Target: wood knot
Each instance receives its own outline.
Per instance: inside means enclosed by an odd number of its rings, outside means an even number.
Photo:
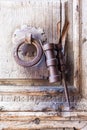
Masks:
[[[38,125],[39,123],[40,125],[40,119],[38,118],[37,117],[34,121],[34,123]]]

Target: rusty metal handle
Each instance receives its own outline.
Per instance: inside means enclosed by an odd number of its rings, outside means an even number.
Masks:
[[[15,60],[17,63],[18,64],[25,67],[31,67],[37,64],[41,59],[43,52],[42,48],[39,42],[40,41],[35,40],[37,39],[32,38],[32,43],[30,44],[33,44],[36,48],[37,53],[33,60],[29,61],[25,61],[20,58],[18,54],[19,49],[23,44],[27,44],[24,42],[22,42],[18,44],[17,45],[14,49],[14,53],[13,53]]]

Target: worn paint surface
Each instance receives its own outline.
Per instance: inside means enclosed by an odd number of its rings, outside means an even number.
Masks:
[[[81,1],[77,0],[62,0],[62,10],[60,4],[60,0],[37,0],[39,1],[31,0],[1,0],[0,3],[0,130],[4,129],[5,130],[26,130],[30,129],[47,130],[87,130],[87,89],[86,68],[87,70],[86,63],[86,52],[87,48],[86,41],[86,35],[87,31],[86,26],[87,23],[86,18],[86,10],[87,4],[86,0]],[[25,24],[32,26],[40,27],[44,29],[47,36],[49,42],[57,43],[58,38],[57,37],[57,32],[56,23],[62,19],[62,27],[63,27],[65,19],[69,20],[70,24],[70,28],[68,33],[67,42],[68,57],[67,64],[68,64],[67,69],[69,73],[67,76],[69,84],[74,84],[69,88],[70,94],[70,99],[72,106],[75,106],[74,111],[69,111],[64,103],[61,107],[61,104],[65,102],[64,90],[62,86],[58,87],[48,83],[47,78],[48,75],[45,63],[44,62],[38,67],[34,69],[30,68],[26,69],[16,64],[13,57],[13,49],[12,36],[15,29],[20,27]],[[79,90],[80,87],[80,94],[75,89],[72,88],[73,86]],[[79,95],[82,94],[82,99]]]
[[[2,43],[0,49],[0,60],[1,58],[0,67],[0,78],[20,78],[25,79],[23,78],[43,79],[43,77],[47,77],[48,73],[47,72],[46,66],[44,62],[37,67],[35,68],[26,68],[28,69],[19,66],[14,60],[13,55],[13,48],[14,46],[12,42],[12,36],[15,29],[19,28],[23,25],[26,24],[30,26],[38,27],[43,28],[47,36],[49,42],[57,42],[57,30],[56,26],[58,21],[60,21],[60,6],[59,1],[33,1],[31,0],[31,1],[27,3],[27,1],[23,2],[19,1],[20,2],[15,1],[10,3],[11,2],[7,1],[8,5],[6,8],[6,2],[2,2],[1,0],[1,6],[0,4],[1,9],[0,14],[0,25],[1,25],[0,29],[0,33],[1,37],[3,37],[0,41]],[[4,27],[4,31],[3,29]]]
[[[74,87],[79,86],[78,83],[79,75],[78,71],[79,66],[77,65],[80,64],[76,62],[78,58],[79,53],[78,38],[77,40],[78,36],[79,33],[75,33],[77,30],[78,32],[78,15],[75,8],[75,12],[73,7],[76,7],[78,3],[70,1],[65,0],[61,1],[62,3],[61,7],[60,4],[60,0],[50,0],[44,1],[46,0],[37,1],[33,0],[27,1],[29,0],[23,1],[24,0],[18,1],[6,1],[6,2],[1,0],[0,3],[1,10],[0,11],[0,26],[1,24],[0,31],[0,37],[1,35],[0,43],[2,43],[0,49],[0,75],[0,79],[19,79],[17,78],[24,79],[26,78],[31,79],[47,79],[48,75],[48,72],[45,64],[44,57],[43,60],[38,67],[32,68],[25,68],[18,65],[17,64],[14,59],[13,57],[13,53],[14,45],[12,41],[12,36],[15,30],[18,28],[20,29],[24,25],[34,26],[38,28],[39,27],[43,29],[44,29],[45,32],[49,43],[56,43],[58,42],[57,31],[57,22],[59,22],[61,18],[62,23],[62,29],[63,27],[66,19],[67,20],[70,22],[70,27],[67,39],[68,43],[67,44],[67,52],[68,50],[67,59],[67,68],[66,66],[67,72],[67,78],[69,82],[69,84],[76,86]],[[77,49],[75,49],[74,43],[77,44],[76,47]],[[75,15],[77,15],[77,19],[74,19]],[[74,4],[72,3],[76,3],[76,5]],[[73,13],[74,10],[74,15]],[[61,17],[60,16],[61,13]]]
[[[87,8],[83,8],[86,7],[87,3],[85,0],[82,2],[82,24],[81,22],[82,28],[82,45],[81,43],[82,51],[82,71],[81,69],[82,73],[82,87],[83,85],[82,89],[85,97],[87,98],[87,58],[86,60],[87,54],[87,27],[86,29],[87,23],[87,17],[86,19],[87,15],[86,13],[87,9]]]

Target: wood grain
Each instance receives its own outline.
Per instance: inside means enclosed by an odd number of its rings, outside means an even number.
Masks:
[[[11,1],[7,0],[1,1],[0,2],[0,44],[0,60],[0,130],[30,130],[34,129],[43,130],[87,130],[87,75],[87,70],[86,72],[87,66],[86,60],[87,54],[87,32],[86,28],[87,22],[86,18],[87,14],[87,4],[86,0],[82,0],[82,5],[79,4],[79,0],[61,0],[62,4],[62,7],[60,11],[60,0],[30,0],[16,1],[18,0]],[[13,58],[13,50],[12,35],[16,28],[20,28],[22,25],[27,24],[30,26],[35,26],[43,28],[45,30],[48,40],[48,42],[52,42],[57,43],[58,38],[57,37],[57,24],[60,20],[60,13],[62,9],[62,28],[66,19],[70,22],[70,26],[67,39],[67,50],[68,54],[67,63],[68,81],[72,86],[69,86],[69,89],[71,105],[74,103],[74,107],[71,111],[67,109],[67,105],[65,100],[64,89],[60,84],[49,84],[47,80],[48,76],[46,65],[43,57],[43,61],[39,67],[33,68],[28,68],[28,69],[18,66],[15,62]],[[80,94],[78,93],[79,85],[82,90]],[[82,14],[81,18],[79,17],[81,12],[82,10]],[[82,87],[81,84],[80,77],[82,80]],[[79,97],[81,93],[83,98]],[[75,87],[73,90],[73,85]]]
[[[86,61],[87,53],[87,28],[86,30],[87,22],[87,13],[86,15],[87,8],[86,7],[87,3],[85,0],[83,1],[82,2],[82,13],[81,22],[82,24],[81,25],[82,29],[81,27],[82,31],[82,39],[81,37],[82,41],[82,45],[81,43],[82,49],[82,63],[81,61],[82,65],[82,71],[81,69],[82,75],[82,92],[83,96],[87,99],[87,84],[86,86],[87,82],[87,59]]]
[[[0,38],[0,43],[2,43],[0,49],[0,79],[8,78],[9,79],[16,79],[20,78],[23,79],[29,78],[27,79],[47,79],[48,75],[48,70],[47,70],[44,58],[43,59],[41,63],[36,67],[32,68],[25,68],[18,65],[17,64],[14,59],[13,56],[13,52],[14,46],[12,42],[12,37],[13,33],[17,28],[21,28],[21,26],[26,25],[33,26],[39,28],[39,27],[43,29],[46,33],[48,41],[48,42],[55,43],[56,43],[57,35],[57,31],[56,26],[58,21],[60,21],[60,16],[59,18],[60,12],[60,6],[59,1],[50,0],[44,1],[46,0],[37,1],[33,0],[27,1],[29,0],[23,1],[11,1],[11,2],[8,0],[9,1],[5,1],[9,4],[7,4],[4,2],[0,1],[0,9],[1,7],[0,16],[0,26],[1,24],[0,30],[0,34],[1,40]],[[54,9],[56,13],[57,11],[56,16],[53,12]],[[54,17],[54,21],[52,20]],[[3,29],[4,27],[5,29],[5,30]],[[7,5],[7,7],[5,6]],[[54,39],[53,37],[54,35]],[[4,17],[5,16],[7,17]]]
[[[7,121],[8,122],[2,121],[4,122],[0,121],[0,128],[3,129],[3,128],[6,129],[12,129],[13,128],[18,130],[19,129],[26,129],[24,130],[28,129],[32,130],[30,129],[44,129],[48,128],[52,129],[55,128],[53,129],[59,128],[63,128],[63,127],[67,128],[65,127],[69,128],[73,128],[75,125],[77,129],[80,129],[85,126],[87,122],[85,120],[83,123],[83,121],[79,123],[79,121],[70,121],[72,122],[67,121],[63,121],[63,125],[61,121],[49,121],[51,122],[47,121],[41,121],[37,124],[38,123],[34,120],[35,121],[29,121],[31,122],[27,121],[27,122],[22,121],[24,122],[12,121],[13,122]],[[4,125],[5,123],[5,127]]]
[[[67,40],[67,47],[68,45],[67,52],[68,52],[67,65],[68,78],[67,79],[69,83],[77,87],[79,83],[77,84],[79,76],[79,73],[77,77],[76,73],[79,72],[79,63],[75,62],[80,58],[78,57],[79,53],[79,46],[78,40],[80,39],[76,38],[79,37],[79,31],[78,29],[79,23],[78,21],[79,20],[79,13],[76,9],[76,7],[77,5],[79,9],[79,2],[68,1],[66,0],[61,1],[62,5],[61,11],[60,10],[60,0],[46,0],[48,1],[43,0],[36,2],[38,1],[32,0],[28,1],[28,0],[23,1],[19,1],[15,0],[14,2],[8,0],[7,3],[8,3],[7,5],[5,1],[0,1],[0,5],[1,9],[0,14],[0,19],[1,17],[0,23],[1,27],[0,32],[1,40],[0,38],[0,43],[2,43],[4,44],[1,44],[0,53],[0,79],[40,79],[45,80],[43,79],[48,79],[48,70],[47,70],[44,58],[43,59],[41,63],[37,67],[33,68],[25,68],[18,65],[16,63],[14,60],[13,55],[13,48],[12,37],[13,33],[17,28],[21,28],[21,26],[26,25],[38,27],[43,28],[47,36],[48,42],[52,43],[56,43],[58,42],[57,31],[57,22],[61,21],[60,20],[60,13],[61,13],[62,23],[62,29],[66,20],[69,20],[70,24],[70,27]],[[76,17],[74,20],[75,14],[78,18],[78,20],[77,19]],[[73,44],[78,44],[78,45],[73,46],[75,45]],[[78,30],[78,32],[77,34],[74,33],[77,32]],[[77,52],[77,48],[78,50],[78,55]],[[5,30],[3,29],[5,26]],[[3,16],[7,15],[6,16],[6,17]],[[74,6],[73,4],[74,2]],[[75,7],[75,11],[74,9]],[[16,18],[16,22],[15,20]]]

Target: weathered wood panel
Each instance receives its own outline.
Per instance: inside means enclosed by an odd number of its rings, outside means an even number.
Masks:
[[[49,128],[45,129],[33,129],[36,130],[65,130],[63,129],[68,130],[75,130],[72,128],[73,129],[69,128],[65,128],[67,129],[63,128],[51,129],[47,129]],[[2,129],[5,130],[13,130],[15,129],[11,129],[5,128],[7,129]],[[16,129],[19,130],[30,130],[28,129]],[[77,130],[77,129],[76,128],[76,130]]]
[[[87,10],[87,4],[86,0],[83,0],[82,3],[82,25],[81,23],[82,27],[82,89],[83,95],[86,99],[87,97],[87,12],[86,14]]]
[[[81,27],[79,29],[79,23],[81,24],[79,20],[80,11],[79,4],[79,0],[74,0],[72,1],[68,0],[68,3],[64,0],[62,6],[62,20],[68,19],[70,22],[70,27],[67,40],[68,40],[68,62],[69,68],[68,66],[70,72],[68,76],[70,81],[75,83],[73,83],[75,87],[79,87],[80,83],[79,74],[79,70],[83,71],[82,72],[82,93],[84,98],[78,101],[79,96],[77,91],[72,88],[69,89],[70,93],[70,98],[71,104],[75,101],[75,112],[66,110],[66,105],[62,108],[60,104],[65,103],[64,90],[61,86],[59,88],[55,86],[51,88],[45,86],[48,84],[46,80],[38,82],[34,82],[34,80],[28,80],[28,78],[34,78],[43,79],[47,77],[47,69],[44,68],[45,64],[40,68],[26,70],[26,69],[18,66],[15,62],[12,55],[13,44],[11,41],[11,37],[16,27],[18,27],[23,24],[28,24],[32,26],[43,27],[48,37],[48,40],[57,43],[57,37],[56,24],[59,19],[60,21],[60,1],[58,0],[37,1],[33,0],[28,1],[28,0],[20,2],[21,1],[6,1],[0,1],[0,5],[1,9],[0,13],[0,23],[1,27],[0,32],[1,39],[0,40],[1,45],[0,50],[0,84],[3,84],[0,87],[0,129],[7,130],[15,130],[41,129],[54,130],[52,129],[59,130],[87,130],[87,101],[86,80],[87,82],[86,75],[86,51],[87,47],[86,42],[86,36],[87,32],[86,27],[87,22],[85,18],[86,16],[86,7],[87,3],[86,0],[83,0],[82,5],[82,23],[83,21],[82,28],[82,45],[80,45],[79,40],[79,35]],[[81,65],[79,64],[82,59],[82,70],[80,69]],[[38,20],[38,12],[39,12],[41,16]],[[11,84],[9,86],[4,86],[4,84]],[[62,21],[62,26],[64,25],[64,21]],[[2,12],[4,16],[1,16]],[[82,51],[82,54],[78,53]],[[24,86],[28,84],[30,86]],[[30,14],[34,14],[31,16]],[[16,80],[13,79],[16,78]],[[33,86],[36,85],[36,87]]]
[[[74,112],[67,112],[67,115],[66,112],[62,112],[62,117],[60,113],[61,112],[55,112],[51,111],[53,112],[0,112],[0,120],[3,121],[25,121],[33,119],[31,120],[33,120],[37,118],[39,118],[39,120],[43,120],[47,119],[48,121],[53,120],[54,121],[55,120],[60,121],[58,120],[65,121],[73,121],[77,120],[84,121],[86,120],[87,112],[83,112],[79,111],[78,113],[78,111]]]
[[[61,87],[56,87],[56,86],[51,87],[47,86],[49,87],[43,86],[44,87],[38,86],[40,87],[36,86],[37,87],[31,86],[33,87],[25,86],[2,86],[4,85],[0,86],[0,110],[3,111],[54,111],[65,110],[66,112],[67,108],[67,105],[64,92],[64,88],[60,86]],[[75,102],[77,101],[79,97],[78,92],[71,87],[70,89],[69,87],[69,91],[70,95],[69,97],[71,102],[71,106],[75,107]],[[63,107],[62,105],[63,102]]]
[[[86,112],[72,112],[68,114],[70,115],[66,114],[66,116],[64,112],[62,112],[62,117],[58,114],[60,113],[54,112],[32,112],[34,113],[30,112],[0,112],[0,124],[2,124],[2,121],[7,124],[9,125],[5,126],[4,126],[2,125],[0,128],[2,128],[2,127],[3,126],[3,128],[14,129],[16,127],[17,130],[19,129],[18,125],[15,126],[15,122],[21,122],[17,124],[21,124],[20,123],[22,124],[23,123],[26,125],[24,126],[29,125],[30,127],[30,123],[31,124],[31,128],[36,129],[36,128],[33,127],[36,127],[35,125],[37,124],[37,128],[38,130],[42,124],[42,122],[46,121],[49,125],[49,121],[52,122],[53,122],[54,126],[52,127],[51,127],[52,125],[49,127],[48,126],[47,124],[45,127],[45,125],[41,127],[41,130],[44,126],[45,128],[48,127],[46,128],[51,128],[52,129],[51,130],[53,129],[52,128],[56,128],[60,127],[61,128],[56,130],[61,130],[59,129],[67,130],[74,130],[72,129],[76,130],[80,129],[81,130],[86,130],[87,125],[86,124],[86,120],[85,122],[87,114]],[[20,126],[20,130],[21,128],[22,130],[26,128],[27,129],[29,129],[28,126],[23,128],[24,127]],[[54,122],[55,124],[55,120],[57,121],[58,125],[59,126],[55,126]],[[14,123],[12,124],[14,125],[9,128],[10,122]],[[70,125],[69,127],[70,123],[72,123],[72,124],[71,128]],[[77,120],[79,121],[76,121]],[[32,122],[32,125],[31,123]],[[65,127],[67,128],[64,128]],[[74,129],[75,128],[77,129]]]
[[[22,130],[25,129],[23,130],[31,129],[29,130],[34,129],[44,129],[48,128],[52,129],[55,128],[53,129],[60,128],[71,128],[71,129],[75,127],[75,125],[77,130],[80,129],[85,130],[82,128],[85,128],[87,122],[85,121],[83,122],[82,120],[81,122],[77,121],[69,121],[71,122],[67,121],[63,121],[63,123],[62,125],[62,121],[49,121],[51,122],[47,121],[42,121],[38,122],[34,121],[28,122],[30,121],[24,122],[25,121],[20,122],[16,121],[13,121],[9,122],[11,121],[4,122],[6,121],[1,122],[3,121],[0,121],[0,128],[3,129],[11,129],[9,130],[14,129],[14,130],[17,129],[17,130],[22,129]]]
[[[65,130],[63,129],[68,130],[75,130],[72,128],[67,128],[69,129],[65,128],[67,129],[63,128],[58,128],[56,129],[37,129],[40,130]],[[13,130],[15,129],[11,129],[5,128],[7,129],[2,129],[5,130]],[[30,130],[28,129],[16,129],[19,130]],[[38,130],[36,129],[31,129],[34,130]]]
[[[17,64],[14,60],[13,55],[13,50],[12,35],[16,28],[20,28],[22,25],[26,24],[30,26],[40,27],[40,28],[44,29],[48,39],[48,41],[52,43],[52,42],[56,43],[57,41],[57,22],[60,21],[60,1],[48,0],[47,1],[43,0],[39,1],[31,0],[30,1],[26,0],[27,1],[0,1],[0,9],[1,7],[0,14],[0,43],[2,43],[0,49],[0,77],[1,79],[8,78],[12,78],[10,79],[17,78],[23,78],[21,79],[29,78],[38,79],[43,79],[48,76],[48,72],[46,68],[46,66],[44,62],[38,67],[34,68],[24,68],[18,65]]]
[[[43,59],[43,61],[40,65],[39,67],[31,68],[24,68],[16,64],[13,57],[13,50],[12,35],[15,30],[15,29],[19,28],[23,25],[26,24],[30,26],[40,27],[43,28],[47,36],[49,42],[57,43],[58,42],[57,33],[57,22],[60,21],[60,16],[61,14],[62,28],[66,20],[68,20],[70,23],[70,27],[67,40],[67,53],[68,51],[67,66],[68,78],[67,78],[70,84],[74,85],[75,87],[79,86],[79,69],[79,59],[77,63],[77,61],[79,54],[79,28],[78,30],[79,22],[79,13],[76,7],[78,6],[79,9],[79,2],[75,2],[68,0],[61,0],[61,4],[62,6],[60,8],[60,0],[50,0],[44,1],[46,0],[41,0],[37,1],[33,0],[27,1],[29,0],[23,1],[11,1],[7,0],[9,1],[0,1],[0,9],[1,7],[0,16],[0,23],[1,27],[0,32],[1,39],[0,40],[1,45],[0,52],[0,67],[0,79],[13,79],[17,78],[24,79],[47,79],[48,77],[48,72]],[[77,70],[78,72],[78,77],[77,74]],[[78,31],[78,33],[74,33]],[[77,52],[78,49],[78,54]]]
[[[73,0],[73,45],[74,59],[74,85],[75,87],[79,87],[80,84],[79,83],[80,79],[79,81],[80,71],[80,50],[79,52],[80,46],[80,40],[79,42],[80,34],[80,28],[79,30],[80,27],[79,22],[80,24],[79,20],[80,22],[80,16],[79,18],[80,14],[80,4],[79,0]]]
[[[36,130],[63,130],[65,129],[63,128],[51,129],[47,129],[49,128],[45,129],[33,129]],[[72,128],[67,129],[67,127],[65,130],[75,130],[73,128],[71,129]],[[7,129],[2,129],[5,130],[13,130],[15,129],[11,129],[5,128]],[[16,129],[19,130],[24,130],[22,129]],[[23,129],[26,130],[30,130],[28,129]]]

